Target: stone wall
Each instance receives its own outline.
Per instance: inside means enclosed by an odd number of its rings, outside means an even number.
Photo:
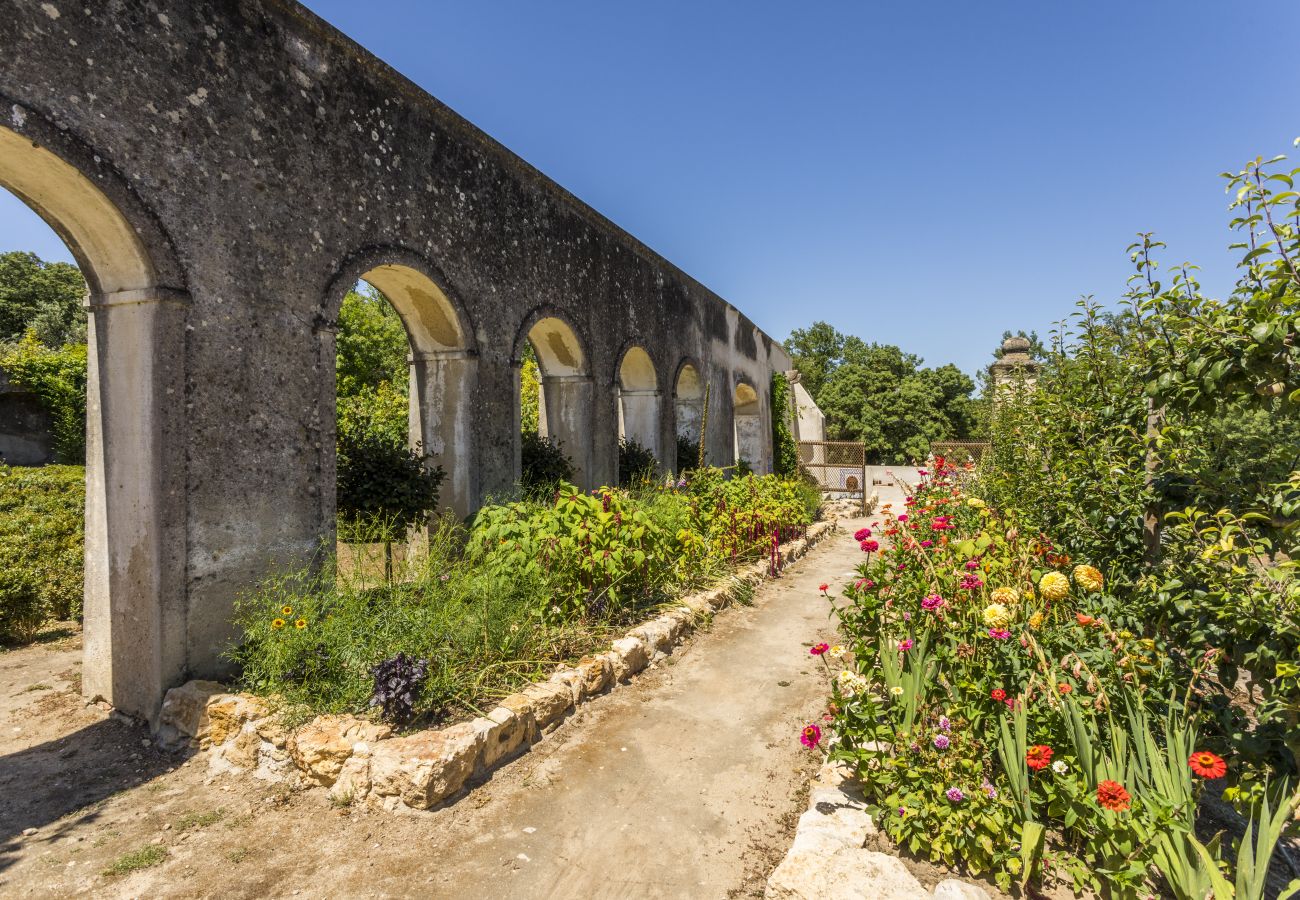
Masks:
[[[52,423],[50,415],[35,395],[13,384],[0,369],[0,462],[18,466],[39,466],[54,462]]]
[[[86,691],[129,711],[155,716],[166,687],[192,676],[223,676],[233,597],[271,571],[302,564],[333,537],[335,320],[343,295],[362,276],[381,288],[402,315],[412,339],[412,432],[447,468],[446,501],[457,514],[469,514],[485,496],[509,493],[519,470],[518,366],[524,341],[558,335],[547,383],[566,398],[559,413],[580,436],[585,487],[615,479],[618,435],[618,365],[630,346],[645,349],[658,384],[658,447],[673,447],[676,427],[675,377],[689,359],[710,386],[708,461],[729,464],[735,457],[732,399],[738,384],[765,385],[790,363],[782,348],[731,305],[624,232],[308,11],[289,0],[119,0],[113,3],[9,0],[0,22],[0,183],[23,198],[68,240],[90,287],[87,513]],[[756,401],[762,443],[753,468],[771,471],[767,390]]]

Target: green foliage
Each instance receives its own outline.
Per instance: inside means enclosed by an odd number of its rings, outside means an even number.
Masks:
[[[430,467],[426,456],[408,447],[405,424],[406,398],[385,382],[375,389],[364,388],[360,394],[340,400],[336,492],[340,531],[345,540],[363,533],[387,542],[399,540],[410,527],[425,519],[436,506],[440,486],[445,474],[441,467]]]
[[[405,396],[409,369],[407,359],[410,348],[406,332],[400,318],[382,293],[363,283],[358,290],[349,291],[343,301],[339,315],[336,348],[336,381],[338,398],[355,397],[388,383]]]
[[[542,437],[535,432],[524,431],[521,436],[521,470],[520,487],[525,496],[552,494],[561,484],[573,478],[572,463],[557,441]]]
[[[790,425],[795,414],[792,394],[788,380],[782,373],[774,372],[772,376],[771,391],[771,414],[773,435],[774,473],[779,476],[790,478],[796,474],[798,467],[798,449],[792,433]]]
[[[525,342],[520,369],[521,427],[521,431],[526,434],[535,434],[539,431],[540,411],[540,372],[532,345]]]
[[[696,468],[699,461],[701,447],[699,440],[694,440],[686,435],[678,434],[676,438],[676,471],[683,474]]]
[[[60,466],[25,468],[0,466],[0,641],[17,642],[29,640],[46,620],[80,618],[83,597],[83,533],[85,494],[85,473],[82,467]]]
[[[618,460],[619,486],[624,488],[641,484],[654,479],[658,473],[659,461],[651,450],[633,439],[624,437],[620,440]]]
[[[12,251],[0,253],[0,344],[16,341],[31,331],[36,340],[48,347],[59,347],[68,343],[84,343],[86,339],[86,314],[83,307],[86,285],[76,265],[60,262],[45,262],[31,252]]]
[[[55,457],[60,462],[70,464],[85,464],[87,351],[86,344],[74,344],[52,349],[39,341],[34,332],[28,332],[17,343],[0,347],[0,365],[12,382],[34,393],[51,416]]]
[[[952,364],[933,369],[922,367],[920,359],[891,345],[868,344],[856,337],[843,335],[821,321],[806,331],[796,330],[785,344],[808,391],[826,416],[827,439],[866,442],[869,463],[886,463],[925,459],[933,440],[968,440],[980,425],[978,403],[970,397],[975,383]]]

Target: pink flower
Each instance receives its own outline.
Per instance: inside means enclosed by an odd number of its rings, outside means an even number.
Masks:
[[[870,537],[872,533],[870,528],[862,528],[855,532],[853,536],[855,540],[860,542]]]
[[[928,548],[932,546],[933,542],[928,539],[919,542],[919,545],[923,548]]]
[[[1004,629],[996,629],[990,628],[988,633],[991,638],[1000,639],[1007,639],[1011,637],[1011,632]]]
[[[975,590],[983,586],[984,582],[977,575],[971,574],[963,576],[959,584],[959,587],[966,590]]]
[[[905,513],[898,516],[898,522],[907,522],[909,517],[908,514]]]
[[[879,546],[878,542],[874,540],[864,540],[860,542],[861,551],[869,553],[874,552],[878,550]]]
[[[950,744],[950,740],[945,734],[939,734],[933,740],[933,746],[939,750],[945,750],[949,748]]]
[[[936,594],[932,594],[925,597],[921,602],[921,606],[924,610],[933,611],[938,609],[943,606],[945,602],[943,598]]]
[[[954,803],[961,803],[965,798],[964,794],[958,787],[950,787],[945,793],[949,800]]]
[[[923,469],[919,469],[917,473],[918,475],[923,477],[929,474],[927,470]]]
[[[967,570],[972,571],[977,570],[980,564],[978,559],[973,559],[966,562],[965,566]]]
[[[800,740],[803,745],[808,748],[814,748],[820,743],[821,735],[821,729],[815,724],[809,724],[801,731]]]
[[[903,613],[903,617],[905,621],[910,621],[911,616],[910,612],[904,611]]]
[[[899,642],[899,650],[905,652],[911,649],[914,645],[914,641],[910,638],[906,638]]]
[[[816,656],[821,656],[829,650],[829,644],[823,642],[813,645],[810,649],[810,654]]]

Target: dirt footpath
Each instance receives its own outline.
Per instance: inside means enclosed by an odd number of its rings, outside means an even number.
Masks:
[[[809,769],[818,761],[798,741],[800,726],[821,714],[828,692],[824,674],[807,647],[834,634],[818,584],[844,582],[862,557],[849,535],[862,522],[850,522],[777,580],[759,587],[752,606],[726,610],[667,660],[632,683],[581,708],[560,729],[456,803],[431,813],[399,815],[333,808],[321,789],[298,794],[242,776],[213,775],[202,761],[159,751],[142,727],[81,706],[75,639],[0,654],[0,893],[6,896],[335,897],[702,898],[760,896],[767,873],[785,854]]]

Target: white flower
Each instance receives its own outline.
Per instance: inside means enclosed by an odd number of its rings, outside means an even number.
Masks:
[[[1053,771],[1059,775],[1064,775],[1069,771],[1069,767],[1063,760],[1056,760],[1051,766]]]
[[[890,693],[894,696],[900,696],[904,693],[904,689],[900,686],[895,686],[890,689]]]

